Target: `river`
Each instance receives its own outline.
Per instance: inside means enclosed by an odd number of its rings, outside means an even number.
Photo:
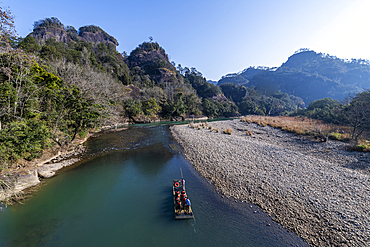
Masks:
[[[86,143],[88,151],[80,162],[59,172],[55,177],[43,181],[39,188],[19,204],[3,207],[0,212],[0,246],[151,246],[260,246],[308,246],[303,240],[293,233],[289,232],[273,221],[253,204],[239,202],[222,197],[211,184],[199,175],[181,153],[181,149],[171,136],[168,125],[144,125],[131,127],[124,131],[107,133],[90,139]],[[172,193],[172,179],[181,178],[180,167],[186,180],[187,194],[191,200],[195,219],[187,220],[174,220]]]

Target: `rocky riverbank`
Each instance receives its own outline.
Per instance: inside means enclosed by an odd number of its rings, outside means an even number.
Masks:
[[[173,126],[171,130],[173,135],[184,148],[185,155],[199,173],[215,185],[223,195],[243,201],[248,201],[259,206],[275,220],[280,223],[289,230],[294,231],[312,246],[370,246],[370,160],[369,153],[346,152],[346,144],[338,141],[318,142],[266,126],[264,127],[235,120],[208,123],[214,129],[218,128],[219,132],[201,127],[200,129],[188,127],[187,125]],[[232,131],[232,135],[224,134],[223,130],[230,127]]]
[[[79,159],[74,157],[85,151],[85,147],[81,144],[89,138],[83,138],[76,143],[70,145],[66,148],[55,148],[44,152],[44,154],[39,158],[30,162],[18,164],[16,168],[9,169],[9,171],[0,175],[0,201],[4,201],[12,198],[16,198],[22,195],[24,190],[39,184],[43,178],[49,178],[55,175],[56,171],[73,164],[79,161]]]
[[[89,132],[85,138],[78,138],[68,145],[62,147],[56,146],[48,150],[44,150],[43,155],[40,157],[31,161],[22,160],[12,167],[0,173],[0,202],[15,198],[22,196],[24,190],[37,185],[42,181],[40,179],[50,178],[55,175],[57,171],[65,167],[72,165],[80,160],[77,156],[86,151],[83,143],[93,136],[105,133],[126,130],[123,126],[128,124],[127,119],[121,118],[120,120],[114,123],[103,127],[93,132]]]

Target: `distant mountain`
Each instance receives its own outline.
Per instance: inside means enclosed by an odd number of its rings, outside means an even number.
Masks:
[[[207,80],[207,82],[212,84],[217,85],[218,83],[218,81],[211,80]]]
[[[278,91],[301,97],[307,105],[311,101],[329,97],[340,101],[350,93],[356,93],[361,91],[365,88],[370,88],[370,65],[369,61],[361,59],[344,60],[337,57],[315,52],[307,49],[303,49],[289,57],[287,61],[277,68],[258,67],[256,68],[251,67],[239,73],[226,75],[219,80],[218,85],[229,82],[247,86],[254,86],[256,90],[267,95],[271,95]]]
[[[228,74],[224,76],[218,81],[218,85],[220,85],[226,83],[234,83],[237,85],[244,85],[248,83],[253,77],[261,74],[267,71],[273,71],[277,69],[275,68],[271,68],[263,66],[259,66],[257,67],[250,67],[246,69],[239,73],[236,73]]]

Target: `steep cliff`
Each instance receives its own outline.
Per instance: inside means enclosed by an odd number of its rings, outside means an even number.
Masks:
[[[34,27],[33,32],[28,35],[32,37],[36,40],[39,45],[44,45],[46,41],[51,38],[58,42],[62,42],[66,44],[71,41],[76,42],[80,40],[95,44],[104,43],[108,46],[109,45],[118,46],[118,43],[116,39],[97,26],[91,25],[80,27],[78,33],[75,28],[71,26],[64,26],[57,18],[53,17],[51,18],[47,18],[34,23]]]
[[[135,74],[144,73],[150,76],[150,79],[158,83],[173,81],[177,81],[176,76],[176,70],[174,66],[169,62],[168,56],[165,51],[158,43],[145,42],[140,45],[134,50],[133,50],[128,58],[128,66]]]
[[[39,27],[34,29],[32,33],[29,34],[29,36],[33,37],[37,42],[40,45],[44,45],[46,41],[47,40],[51,38],[55,39],[55,41],[66,43],[70,42],[71,40],[67,33],[63,28],[50,26],[52,27]]]
[[[78,38],[87,42],[91,42],[96,44],[100,43],[104,43],[108,46],[110,44],[115,45],[113,46],[118,46],[118,43],[116,39],[104,31],[104,30],[97,26],[89,25],[90,26],[86,26],[79,28],[78,37]]]

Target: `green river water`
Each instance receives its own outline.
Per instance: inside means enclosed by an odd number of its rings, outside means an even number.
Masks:
[[[41,186],[20,204],[0,208],[0,246],[151,246],[309,246],[294,234],[286,230],[274,222],[254,205],[223,198],[212,185],[199,175],[181,153],[181,149],[171,137],[168,125],[144,126],[130,127],[123,131],[110,133],[91,138],[86,144],[88,151],[80,162],[59,172],[55,177],[43,181]],[[191,200],[195,219],[187,220],[174,220],[172,193],[172,179],[181,178],[180,167],[186,180],[186,191]]]

